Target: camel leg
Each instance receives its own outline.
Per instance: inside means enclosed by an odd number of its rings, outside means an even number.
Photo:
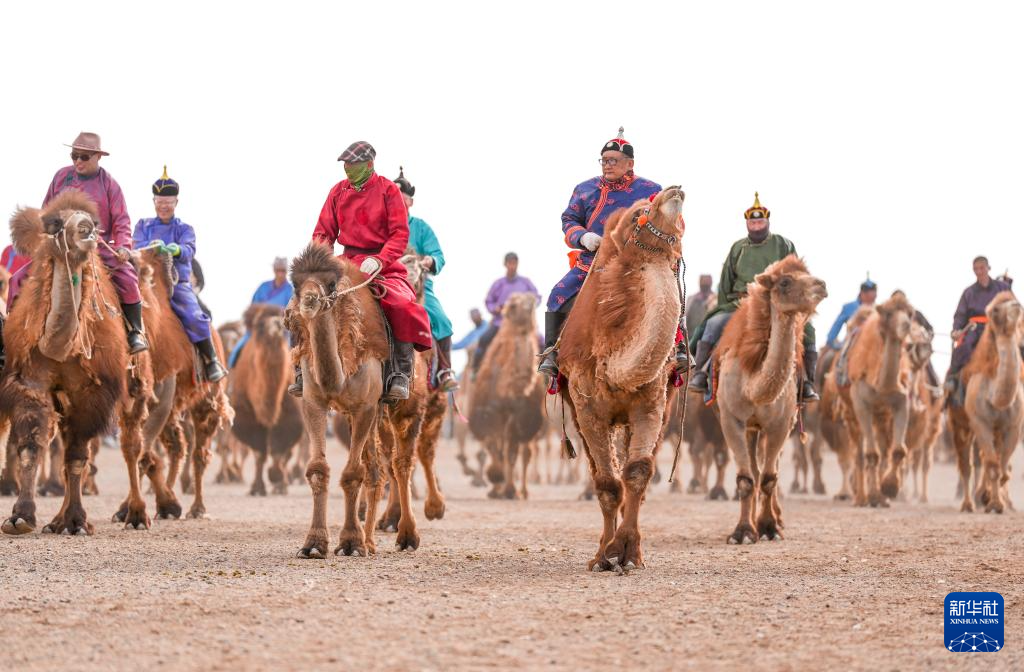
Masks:
[[[297,554],[298,558],[309,558],[324,559],[327,555],[329,532],[327,522],[327,511],[330,468],[325,455],[327,415],[326,409],[321,407],[304,396],[301,405],[305,426],[310,438],[311,450],[310,460],[306,469],[306,477],[312,491],[313,507],[311,525],[304,542]]]
[[[173,401],[176,388],[176,382],[173,376],[154,385],[154,392],[158,402],[151,407],[142,427],[142,450],[138,463],[140,471],[146,475],[150,483],[156,499],[156,516],[161,519],[176,519],[181,516],[182,508],[172,488],[168,486],[164,473],[164,461],[155,448],[156,441],[160,438],[173,410]],[[114,515],[114,521],[126,522],[127,518],[129,500],[127,498]]]
[[[822,448],[822,442],[819,436],[821,432],[819,429],[815,434],[813,439],[809,447],[810,457],[813,473],[813,479],[812,492],[817,495],[824,495],[828,493],[822,475],[823,464]]]
[[[396,428],[395,434],[396,438],[392,458],[392,468],[394,473],[401,509],[396,544],[397,550],[414,550],[418,548],[420,540],[416,527],[415,515],[412,507],[410,485],[416,441],[421,427],[422,418],[418,417],[408,421],[404,427]]]
[[[376,420],[371,429],[372,436],[365,443],[363,457],[366,473],[361,491],[360,513],[363,523],[363,536],[368,554],[376,554],[376,546],[374,538],[374,523],[377,513],[377,508],[382,497],[384,469],[379,452],[379,446],[375,436],[377,425]]]
[[[871,406],[857,392],[862,383],[857,382],[851,394],[856,417],[860,430],[861,440],[859,444],[857,471],[855,478],[855,506],[865,506],[869,504],[876,506],[882,503],[883,499],[878,489],[878,474],[880,455],[876,444],[875,425]]]
[[[794,473],[794,477],[790,487],[790,492],[794,494],[806,494],[808,491],[807,487],[809,467],[807,451],[807,447],[798,439],[792,441],[794,447],[793,451]]]
[[[710,471],[710,462],[713,458],[716,469],[715,484],[711,489],[708,495],[708,499],[726,501],[730,498],[724,486],[726,473],[729,459],[727,446],[718,446],[708,442],[708,451],[710,451],[705,459],[706,471]]]
[[[193,501],[187,517],[194,519],[207,518],[207,513],[204,500],[204,477],[206,469],[211,460],[210,444],[220,422],[220,415],[212,400],[204,399],[191,409],[191,440],[193,476]]]
[[[518,442],[506,436],[504,443],[505,449],[503,452],[503,480],[504,484],[503,493],[504,498],[512,500],[520,498],[520,495],[515,485],[516,479],[515,469],[521,447]],[[510,427],[505,431],[512,431]]]
[[[18,484],[24,484],[18,491],[18,497],[13,507],[11,516],[0,525],[0,529],[4,534],[15,535],[25,534],[34,530],[36,526],[35,485],[40,454],[49,447],[54,411],[49,402],[39,400],[26,389],[26,407],[17,409],[24,419],[14,419],[9,440],[9,450],[17,445]]]
[[[487,481],[485,475],[489,453],[486,446],[482,446],[476,453],[477,463],[477,469],[474,474],[472,481],[472,485],[475,487],[487,487]]]
[[[398,486],[392,466],[396,449],[396,438],[393,427],[389,418],[385,416],[378,419],[377,428],[379,439],[379,457],[383,472],[387,474],[388,480],[388,496],[385,511],[377,525],[378,530],[389,532],[397,532],[401,514],[401,505],[399,497]]]
[[[260,448],[252,447],[255,461],[255,468],[254,479],[250,489],[250,496],[267,496],[267,491],[264,479],[264,473],[268,455],[269,448],[268,444],[269,438],[264,428],[261,427],[258,432],[262,440]]]
[[[94,526],[88,521],[82,498],[82,484],[88,463],[89,451],[88,441],[76,436],[70,427],[62,426],[61,430],[64,447],[63,469],[66,487],[64,499],[61,509],[51,522],[42,529],[43,533],[57,533],[75,535],[92,535]]]
[[[120,418],[120,443],[129,478],[129,491],[124,521],[126,529],[150,529],[150,519],[146,512],[146,504],[141,492],[139,462],[143,447],[143,418],[146,403],[146,399],[133,399],[126,407]]]
[[[504,496],[504,483],[507,470],[505,460],[507,449],[505,442],[504,431],[500,431],[498,436],[489,438],[485,443],[488,458],[488,464],[486,472],[488,481],[493,485],[488,493],[488,498],[499,499]]]
[[[966,419],[960,419],[950,421],[951,436],[955,451],[960,479],[960,490],[962,495],[961,512],[974,512],[974,504],[971,494],[971,483],[973,476],[973,449],[974,439],[969,430],[962,425],[966,423]]]
[[[89,459],[88,466],[83,483],[83,494],[87,496],[94,496],[99,495],[99,489],[96,480],[96,474],[98,471],[96,464],[96,459],[100,450],[101,442],[99,437],[94,437],[89,443]]]
[[[693,439],[689,442],[688,451],[693,469],[693,475],[688,483],[686,491],[690,494],[694,494],[706,492],[706,487],[707,467],[704,463],[706,452],[700,429],[696,428]]]
[[[919,501],[922,503],[928,503],[929,499],[928,492],[928,482],[931,466],[933,461],[934,441],[925,441],[921,447],[920,452],[920,492]]]
[[[777,541],[783,538],[781,532],[782,525],[780,505],[778,499],[778,467],[782,451],[787,439],[788,429],[785,425],[764,431],[761,439],[765,444],[764,468],[760,476],[759,483],[761,498],[760,513],[757,520],[757,528],[760,540],[769,541]],[[806,485],[806,472],[804,482]]]
[[[443,518],[445,511],[445,501],[439,487],[435,465],[436,449],[440,437],[441,427],[440,418],[436,421],[426,423],[416,442],[416,450],[419,461],[422,466],[427,489],[427,495],[424,507],[424,513],[427,520],[435,520]]]
[[[537,444],[533,442],[522,444],[520,451],[520,456],[522,463],[522,479],[521,498],[525,500],[529,498],[528,485],[529,480],[528,475],[529,469]],[[539,460],[533,462],[534,465],[538,464]]]
[[[851,486],[854,476],[854,465],[853,446],[852,441],[848,435],[844,434],[838,437],[834,448],[841,472],[841,483],[839,492],[833,497],[837,501],[845,501],[853,498],[853,490]]]
[[[177,482],[179,475],[182,476],[182,484],[184,489],[185,478],[182,472],[182,465],[185,457],[187,440],[184,429],[178,419],[172,419],[165,424],[159,438],[159,441],[167,456],[166,488],[173,491]]]
[[[740,517],[734,532],[726,539],[729,544],[741,544],[755,543],[758,538],[753,524],[754,494],[754,485],[757,480],[756,448],[757,436],[756,432],[748,432],[743,423],[723,413],[721,421],[724,436],[737,466],[737,492],[740,503]]]
[[[18,482],[18,461],[17,448],[10,440],[9,434],[6,441],[6,449],[5,464],[0,475],[0,496],[10,496],[17,495],[19,487]]]
[[[597,497],[603,517],[603,529],[598,550],[593,559],[587,563],[590,571],[606,571],[614,567],[605,554],[606,546],[611,542],[616,532],[618,513],[623,500],[623,484],[614,470],[610,432],[605,425],[585,409],[579,409],[577,426],[583,439],[584,449],[588,458],[594,491]],[[617,563],[623,556],[616,556]]]
[[[889,457],[887,471],[881,484],[881,490],[883,494],[891,499],[895,499],[899,494],[902,483],[904,460],[907,454],[906,434],[909,417],[909,400],[904,396],[896,405],[893,412],[892,434],[889,438],[891,449],[888,453]]]
[[[181,490],[183,494],[195,494],[195,485],[193,482],[193,475],[195,463],[194,455],[195,447],[195,432],[192,421],[191,423],[188,417],[183,417],[180,421],[181,427],[184,437],[184,451],[182,454],[182,462],[186,467],[182,469],[180,474]],[[192,464],[193,469],[187,469],[188,464]]]
[[[289,481],[292,483],[301,483],[304,479],[304,475],[305,465],[309,462],[310,448],[310,442],[307,434],[304,431],[298,443],[298,447],[289,475]]]
[[[985,513],[994,511],[1002,514],[1002,503],[999,495],[1000,463],[994,430],[984,422],[972,422],[972,428],[981,461],[980,469],[981,473],[975,499],[979,503],[985,506]]]
[[[368,552],[364,530],[359,524],[358,517],[359,496],[366,473],[366,467],[364,461],[364,451],[368,443],[374,441],[374,429],[377,419],[376,406],[370,405],[349,417],[351,432],[351,443],[346,464],[341,475],[341,486],[344,492],[345,506],[343,526],[339,536],[339,542],[334,552],[337,555],[367,556]]]
[[[1010,463],[1014,452],[1021,438],[1022,429],[1020,425],[1012,424],[1003,434],[1003,441],[999,455],[1000,459],[1000,478],[999,482],[1000,502],[1013,512],[1014,508],[1009,495],[1009,484],[1011,477],[1011,468]]]
[[[63,463],[65,452],[64,445],[61,437],[57,436],[51,442],[48,454],[48,469],[40,473],[39,495],[44,496],[64,496],[66,483],[63,479]]]

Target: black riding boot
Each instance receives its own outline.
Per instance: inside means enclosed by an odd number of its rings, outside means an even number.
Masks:
[[[121,304],[122,311],[128,328],[127,340],[129,347],[129,352],[134,355],[149,349],[148,343],[143,333],[142,314],[142,304],[139,302],[132,304]]]
[[[387,382],[388,388],[382,399],[386,404],[408,399],[410,395],[410,391],[414,365],[415,350],[412,343],[395,341],[394,346],[393,359],[395,369]]]
[[[227,372],[220,362],[217,356],[212,339],[206,339],[195,344],[196,347],[199,351],[204,363],[205,375],[208,382],[216,382],[224,378],[227,374]]]
[[[437,385],[447,392],[457,390],[459,386],[454,372],[451,367],[451,337],[449,336],[436,342],[436,354],[438,362],[438,369],[436,377]]]
[[[700,392],[705,394],[709,392],[709,383],[708,374],[705,369],[712,352],[712,348],[711,344],[702,340],[697,343],[696,352],[694,356],[694,371],[688,386],[689,389]]]
[[[801,396],[803,401],[818,401],[820,398],[814,387],[814,382],[818,355],[817,350],[805,349],[804,354],[804,379],[802,382]]]
[[[545,350],[540,355],[542,359],[538,367],[538,372],[556,378],[559,374],[557,359],[558,355],[556,345],[568,313],[558,312],[545,312]]]

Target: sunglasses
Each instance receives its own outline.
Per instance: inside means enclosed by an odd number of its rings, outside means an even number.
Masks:
[[[72,152],[70,157],[74,162],[81,161],[86,162],[90,160],[95,155],[91,154],[83,154]]]

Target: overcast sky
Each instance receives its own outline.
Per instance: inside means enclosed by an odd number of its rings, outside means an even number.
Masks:
[[[150,186],[165,164],[182,186],[178,215],[195,227],[208,283],[204,296],[219,323],[239,316],[276,255],[294,256],[308,240],[328,191],[344,175],[336,157],[348,143],[362,138],[376,145],[379,172],[393,179],[401,163],[418,190],[414,213],[432,224],[449,261],[434,285],[460,336],[469,329],[468,309],[480,305],[508,250],[519,252],[522,270],[544,294],[568,270],[559,219],[575,184],[597,174],[599,148],[622,125],[637,151],[637,174],[686,191],[684,248],[692,290],[701,271],[717,275],[731,243],[746,234],[742,215],[757,190],[772,213],[772,230],[792,239],[813,272],[826,280],[831,296],[819,307],[819,345],[841,303],[853,299],[867,271],[886,295],[898,286],[939,328],[936,350],[948,354],[948,328],[961,290],[973,281],[969,263],[976,254],[989,254],[995,271],[1023,274],[1020,210],[1022,202],[1021,9],[1014,3],[635,2],[387,3],[55,2],[2,4],[0,54],[3,106],[0,202],[10,212],[19,204],[38,205],[55,171],[69,162],[66,146],[81,129],[98,132],[109,155],[100,163],[122,184],[133,221],[152,214]]]

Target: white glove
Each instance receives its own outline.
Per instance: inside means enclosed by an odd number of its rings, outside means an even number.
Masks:
[[[602,240],[602,236],[596,234],[591,232],[587,232],[582,235],[580,239],[580,244],[587,249],[592,252],[596,251],[600,247]]]
[[[368,257],[360,264],[360,271],[367,275],[371,275],[381,268],[381,262],[377,259],[373,257]]]

